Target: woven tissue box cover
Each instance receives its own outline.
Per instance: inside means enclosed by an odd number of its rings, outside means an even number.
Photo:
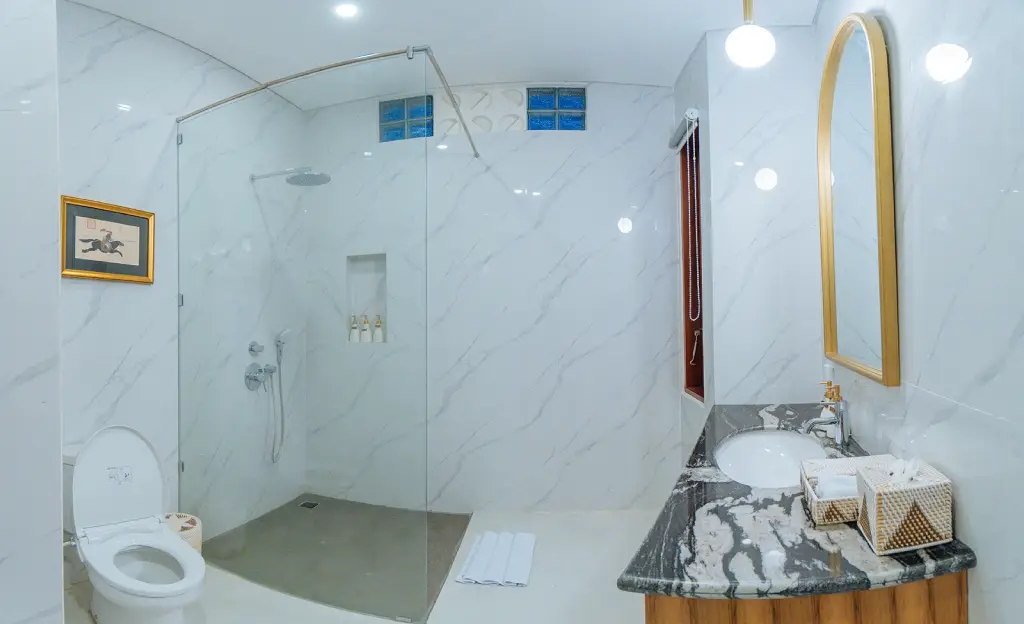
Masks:
[[[887,454],[874,456],[840,458],[816,460],[806,460],[801,463],[801,481],[805,496],[806,509],[815,526],[854,522],[858,520],[860,509],[860,497],[820,500],[814,491],[819,477],[827,475],[836,475],[855,476],[859,468],[869,466],[884,467],[896,459],[892,456]]]
[[[861,498],[858,528],[877,555],[885,555],[924,548],[949,542],[953,540],[952,482],[929,464],[922,463],[918,475],[908,483],[893,483],[887,469],[883,467],[865,467],[858,470],[858,492]]]

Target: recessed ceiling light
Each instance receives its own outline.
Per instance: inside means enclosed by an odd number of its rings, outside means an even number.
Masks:
[[[518,195],[523,194],[525,191],[522,189],[514,189],[514,191],[513,192]]]
[[[132,110],[132,106],[128,104],[118,104],[117,108],[121,111],[125,112],[129,112]]]
[[[21,100],[20,103],[22,105],[29,105],[33,102],[30,100],[24,99],[26,100]]]
[[[336,14],[340,17],[348,19],[353,18],[359,13],[359,8],[354,4],[345,3],[338,5],[335,9]]]
[[[742,161],[736,161],[735,160],[734,165],[738,167],[743,167],[745,163]]]
[[[372,152],[366,151],[362,154],[366,157],[370,157],[372,156]]]
[[[537,197],[541,195],[541,192],[534,191],[533,193],[532,191],[532,196]]]
[[[622,217],[618,222],[618,228],[621,233],[626,234],[630,233],[633,228],[633,224],[631,219],[627,217]]]
[[[445,150],[449,148],[448,147],[446,144],[439,144],[438,146],[437,144],[437,149],[441,150]]]

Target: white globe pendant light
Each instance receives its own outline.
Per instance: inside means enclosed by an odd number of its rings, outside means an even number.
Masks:
[[[731,61],[739,67],[751,69],[763,67],[774,57],[776,50],[776,44],[773,36],[768,30],[753,23],[753,0],[743,0],[744,24],[733,30],[726,39],[726,52]]]

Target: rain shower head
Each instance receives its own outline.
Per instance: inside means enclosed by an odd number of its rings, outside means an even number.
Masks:
[[[272,177],[287,176],[286,181],[289,185],[304,187],[319,186],[327,184],[333,179],[329,174],[318,172],[309,167],[293,168],[266,174],[256,175],[250,175],[250,181],[253,182]]]
[[[331,182],[331,176],[325,173],[312,171],[308,171],[293,174],[286,178],[287,183],[294,186],[306,187],[326,185]]]

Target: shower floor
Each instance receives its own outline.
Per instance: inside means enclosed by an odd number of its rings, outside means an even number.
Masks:
[[[471,516],[396,509],[306,494],[235,529],[204,542],[203,555],[208,563],[274,590],[342,609],[405,622],[425,622],[447,576],[469,523]],[[314,509],[300,507],[304,502],[319,503]]]

